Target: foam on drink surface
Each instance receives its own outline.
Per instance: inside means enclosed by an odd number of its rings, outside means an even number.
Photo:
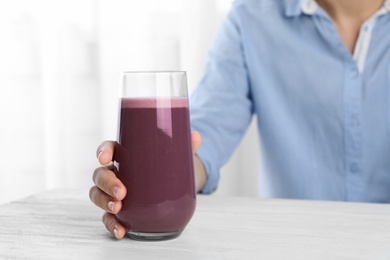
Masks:
[[[121,107],[124,108],[162,108],[166,107],[173,108],[187,108],[188,106],[188,99],[186,98],[182,98],[174,97],[172,98],[122,98],[121,101]]]

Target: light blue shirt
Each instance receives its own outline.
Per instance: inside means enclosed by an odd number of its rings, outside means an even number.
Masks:
[[[390,202],[390,12],[390,1],[386,1],[380,10],[363,24],[354,53],[350,53],[341,40],[334,24],[324,10],[311,0],[239,0],[234,3],[230,12],[224,21],[210,50],[207,65],[198,86],[190,98],[192,129],[201,133],[204,142],[198,153],[205,166],[209,178],[202,193],[211,193],[216,189],[219,179],[219,168],[227,161],[242,138],[253,115],[257,115],[261,153],[264,157],[264,170],[259,173],[259,192],[261,197],[277,197],[307,199],[377,202]]]

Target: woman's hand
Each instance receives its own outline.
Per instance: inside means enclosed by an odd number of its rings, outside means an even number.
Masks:
[[[89,196],[92,202],[97,206],[106,211],[102,219],[104,224],[108,231],[118,239],[120,239],[124,237],[126,233],[126,229],[118,221],[115,216],[122,208],[122,201],[125,197],[127,193],[126,187],[123,184],[117,177],[114,172],[114,166],[112,162],[115,160],[114,155],[115,149],[118,149],[118,144],[113,141],[105,141],[97,148],[97,157],[99,162],[102,166],[96,169],[93,174],[93,181],[95,185],[90,190]],[[202,140],[200,134],[196,132],[193,132],[191,137],[194,156],[195,174],[197,190],[200,190],[204,185],[206,181],[206,174],[203,165],[200,160],[195,154],[198,149],[200,148]]]

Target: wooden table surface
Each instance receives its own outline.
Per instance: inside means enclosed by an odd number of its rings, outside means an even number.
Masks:
[[[0,259],[168,259],[349,259],[373,259],[390,260],[390,205],[289,200],[265,200],[249,198],[208,196],[198,196],[197,209],[192,220],[180,237],[174,240],[159,242],[141,242],[128,239],[116,240],[106,231],[101,221],[102,212],[89,201],[87,192],[63,190],[48,192],[8,204],[0,206]]]

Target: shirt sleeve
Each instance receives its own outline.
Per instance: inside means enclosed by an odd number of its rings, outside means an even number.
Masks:
[[[202,76],[196,88],[190,97],[191,126],[193,131],[199,131],[202,137],[202,145],[197,154],[202,161],[207,171],[208,179],[201,193],[211,193],[216,189],[219,179],[219,169],[227,161],[242,138],[251,120],[253,109],[250,93],[249,82],[243,52],[243,48],[237,16],[233,8],[222,24],[211,48],[208,54],[208,60]]]

